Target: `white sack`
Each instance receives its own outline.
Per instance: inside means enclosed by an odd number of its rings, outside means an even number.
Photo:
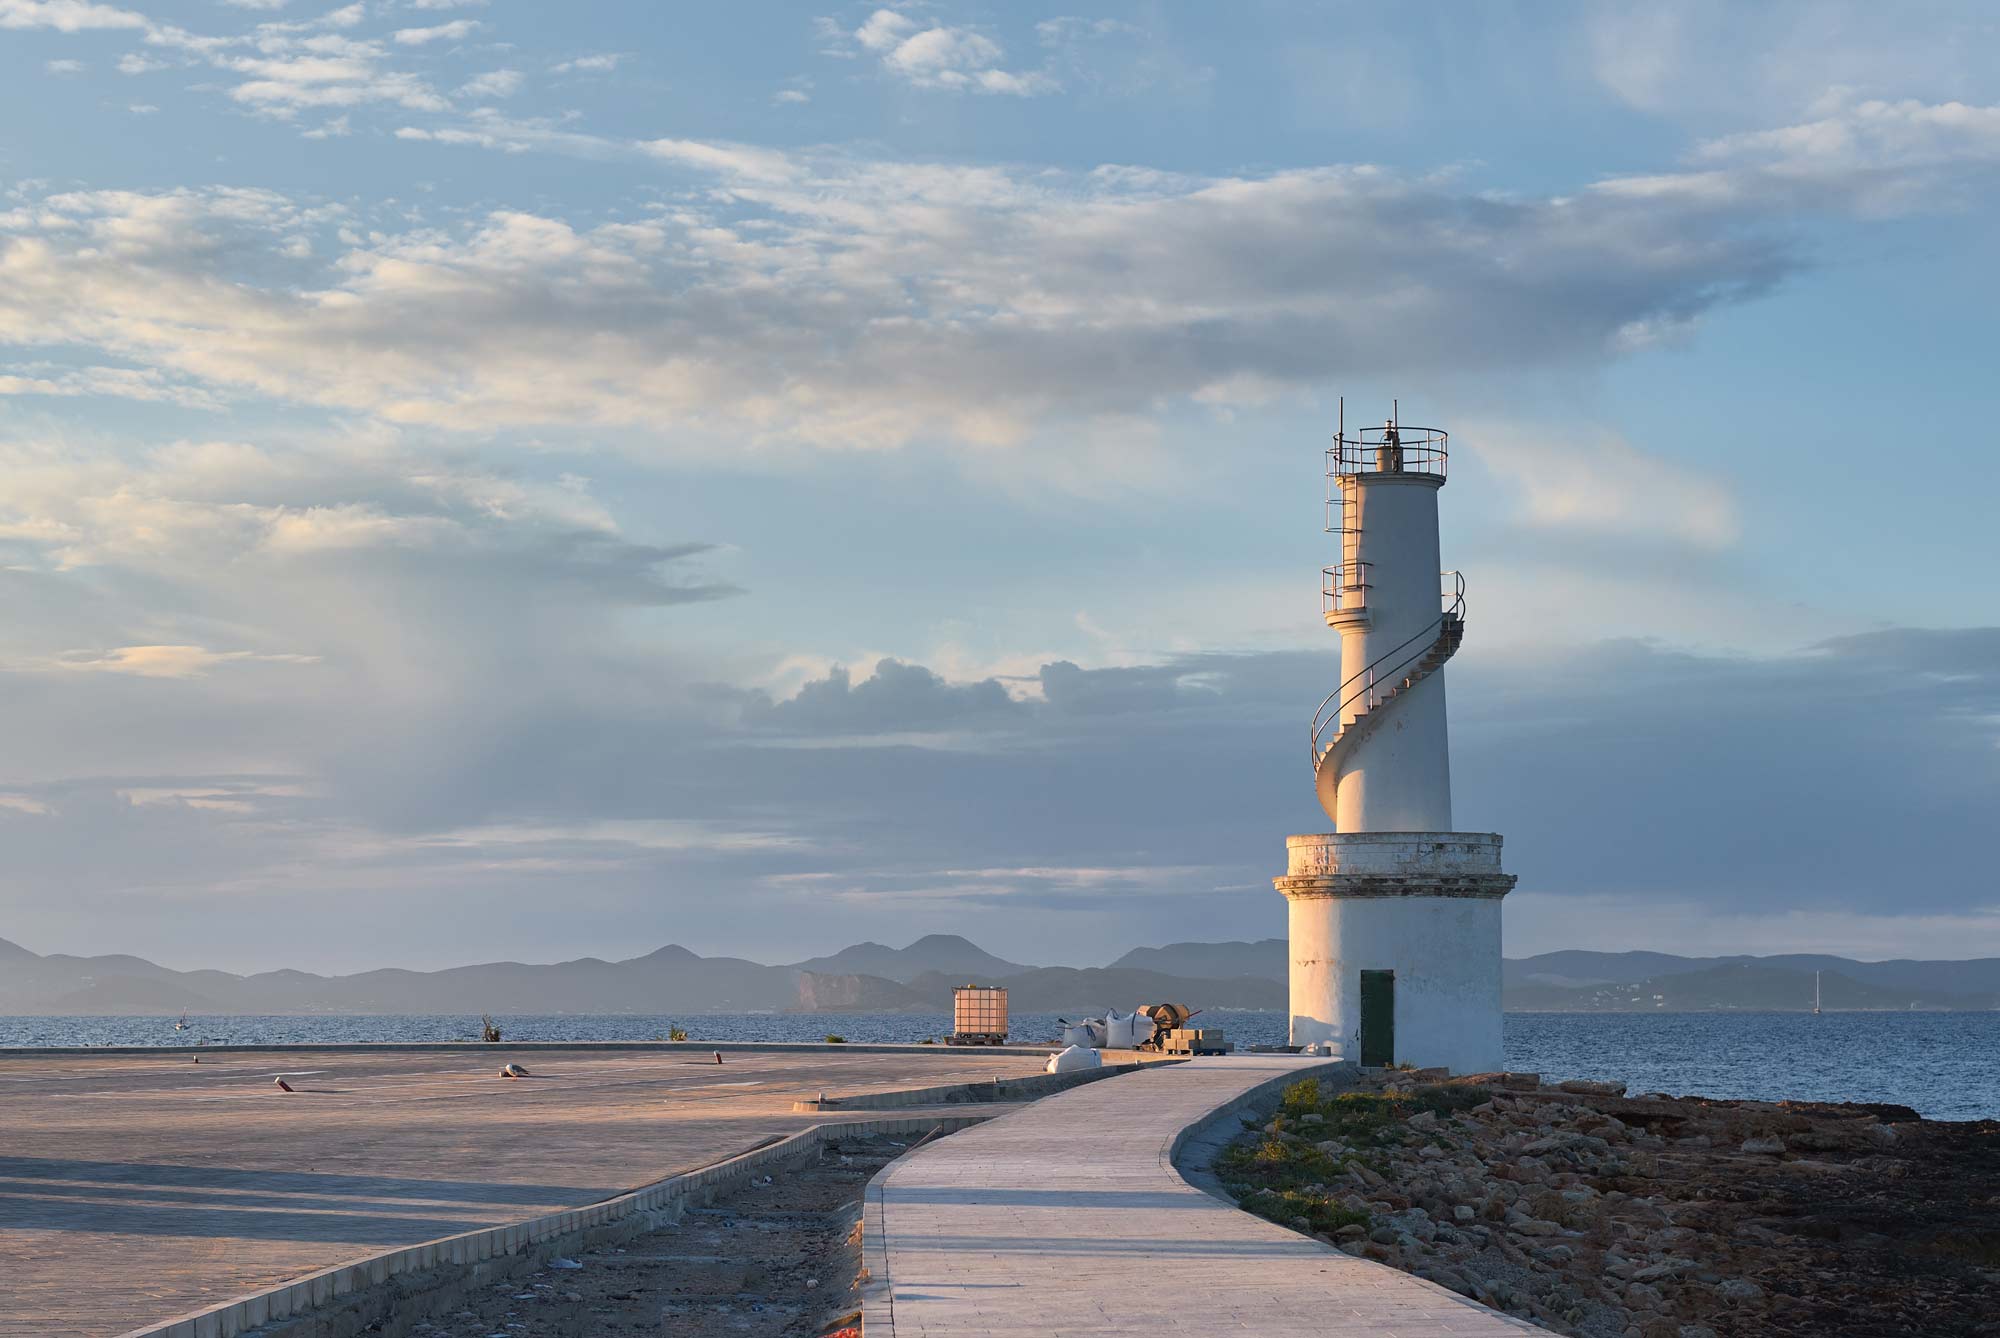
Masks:
[[[1049,1073],[1057,1073],[1095,1069],[1102,1066],[1102,1059],[1095,1049],[1072,1045],[1051,1056],[1044,1070]]]
[[[1091,1048],[1096,1044],[1091,1027],[1088,1023],[1083,1023],[1066,1026],[1061,1033],[1060,1042],[1064,1047],[1078,1047]]]
[[[1105,1023],[1107,1034],[1105,1044],[1107,1048],[1124,1049],[1134,1048],[1141,1038],[1140,1024],[1145,1025],[1144,1037],[1150,1039],[1152,1024],[1150,1019],[1142,1019],[1136,1014],[1119,1015],[1114,1012],[1107,1016]]]

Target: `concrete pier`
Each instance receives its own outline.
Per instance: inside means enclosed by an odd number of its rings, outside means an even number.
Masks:
[[[1175,1169],[1175,1152],[1209,1118],[1269,1084],[1282,1084],[1328,1066],[1290,1056],[1245,1055],[1202,1059],[1071,1090],[923,1147],[893,1164],[871,1185],[865,1227],[871,1282],[865,1298],[868,1338],[981,1338],[1000,1333],[1080,1335],[1236,1334],[1288,1338],[1298,1335],[1513,1335],[1543,1331],[1400,1271],[1347,1254],[1248,1214],[1194,1187]]]
[[[601,1200],[673,1173],[709,1164],[826,1117],[792,1111],[806,1098],[1039,1074],[1043,1053],[984,1053],[943,1049],[728,1048],[719,1067],[708,1050],[583,1048],[264,1051],[171,1052],[0,1056],[0,1336],[112,1335],[377,1251]],[[496,1073],[510,1059],[532,1076],[508,1081]],[[274,1088],[281,1073],[295,1090]]]

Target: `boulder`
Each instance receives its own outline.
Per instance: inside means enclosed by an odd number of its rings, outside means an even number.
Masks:
[[[1567,1080],[1558,1084],[1558,1090],[1569,1093],[1607,1097],[1624,1097],[1628,1084],[1618,1082],[1579,1080]]]

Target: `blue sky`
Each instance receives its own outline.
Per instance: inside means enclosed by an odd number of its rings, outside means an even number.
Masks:
[[[1095,962],[1143,941],[1282,933],[1281,836],[1321,826],[1302,745],[1338,653],[1317,615],[1319,456],[1337,401],[1453,431],[1443,548],[1470,583],[1469,641],[1450,671],[1459,824],[1509,835],[1509,951],[1578,946],[1950,956],[2000,954],[2000,896],[1984,846],[2000,786],[2000,648],[1990,416],[2000,115],[1994,20],[1978,6],[1714,5],[757,6],[268,0],[159,4],[0,0],[0,725],[0,934],[41,950],[137,950],[180,965],[345,967],[642,951],[667,940],[770,959],[954,929],[1021,960]]]

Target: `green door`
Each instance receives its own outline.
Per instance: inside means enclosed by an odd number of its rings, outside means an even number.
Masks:
[[[1387,1067],[1394,1064],[1394,972],[1387,970],[1362,970],[1360,974],[1360,1064],[1370,1067]]]

